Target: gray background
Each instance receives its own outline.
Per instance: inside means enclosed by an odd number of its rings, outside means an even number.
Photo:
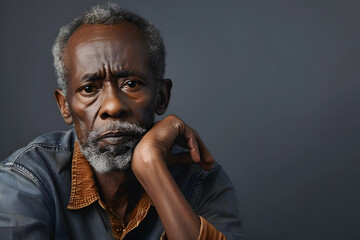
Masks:
[[[161,30],[167,49],[167,67],[166,76],[174,80],[172,100],[168,112],[176,114],[198,131],[215,157],[224,167],[233,181],[236,188],[244,231],[254,239],[360,239],[359,147],[360,127],[359,97],[360,49],[360,1],[196,1],[145,1],[120,1],[122,5],[149,19]],[[58,111],[52,91],[56,87],[50,48],[59,28],[90,6],[101,1],[23,1],[0,1],[0,71],[1,143],[0,158],[4,158],[16,149],[26,144],[38,135],[49,131],[67,129]]]

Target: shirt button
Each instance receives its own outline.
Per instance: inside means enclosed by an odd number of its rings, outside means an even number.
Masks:
[[[116,228],[116,231],[119,232],[121,230],[118,228]]]

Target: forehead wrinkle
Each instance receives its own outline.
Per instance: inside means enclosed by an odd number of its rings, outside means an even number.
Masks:
[[[111,69],[108,70],[119,69],[121,70],[125,68],[129,65],[127,58],[126,58],[128,50],[127,44],[121,42],[105,41],[105,42],[101,40],[99,42],[95,42],[94,45],[91,46],[94,51],[93,53],[93,57],[99,59],[101,64],[106,66]]]
[[[75,53],[74,55],[77,67],[78,72],[85,72],[86,74],[90,73],[99,72],[103,71],[104,67],[107,68],[115,66],[122,62],[123,55],[123,51],[114,51],[111,43],[109,42],[94,41],[90,44],[86,43],[78,44],[75,48]],[[121,67],[128,64],[126,63],[121,63]]]
[[[136,59],[140,56],[134,56],[133,51],[142,50],[142,48],[146,47],[142,33],[136,28],[127,29],[128,34],[120,33],[115,33],[122,24],[114,26],[100,25],[94,28],[94,26],[84,26],[84,25],[73,34],[72,39],[69,40],[68,49],[69,56],[73,65],[78,66],[74,69],[76,77],[82,77],[86,74],[90,73],[99,72],[106,75],[131,70],[138,72],[142,72],[142,69],[132,69],[132,64],[137,65],[138,61],[148,60],[147,49],[144,56],[141,56],[142,60]],[[118,37],[118,42],[116,39],[116,34]],[[150,66],[146,65],[146,69]]]
[[[128,61],[126,59],[126,47],[122,44],[119,42],[114,43],[113,41],[105,46],[106,50],[105,48],[104,62],[106,61],[108,64],[111,71],[117,71],[118,69],[122,69],[126,66],[128,65]]]
[[[121,72],[128,70],[130,70],[129,67],[129,65],[127,61],[125,62],[121,62],[123,63],[117,62],[116,61],[112,63],[111,72],[113,75],[117,75],[115,74]]]

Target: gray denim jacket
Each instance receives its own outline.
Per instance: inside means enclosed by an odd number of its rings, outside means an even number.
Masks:
[[[34,140],[27,146],[18,150],[9,157],[0,163],[0,239],[88,239],[113,239],[110,226],[110,222],[106,213],[98,204],[92,204],[84,209],[72,211],[67,209],[70,197],[71,183],[71,163],[74,143],[76,139],[75,131],[71,130],[67,132],[55,132],[40,136]],[[220,165],[216,164],[210,171],[203,170],[196,164],[171,167],[170,171],[177,182],[184,195],[195,212],[203,217],[213,225],[229,239],[243,239],[244,235],[241,232],[241,224],[238,214],[236,196],[230,180]],[[159,239],[164,230],[154,207],[151,207],[147,215],[137,228],[127,234],[125,239]]]

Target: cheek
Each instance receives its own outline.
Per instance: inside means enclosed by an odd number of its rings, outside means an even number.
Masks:
[[[156,99],[155,94],[149,94],[143,94],[142,97],[137,99],[131,103],[134,115],[136,116],[137,120],[141,123],[148,123],[153,120],[154,114],[155,116]]]
[[[73,118],[74,127],[78,138],[81,143],[85,143],[88,136],[91,130],[92,123],[93,121],[92,120],[96,112],[94,109],[81,103],[77,103],[74,101],[71,106],[75,106],[70,109],[72,109],[71,113]]]

